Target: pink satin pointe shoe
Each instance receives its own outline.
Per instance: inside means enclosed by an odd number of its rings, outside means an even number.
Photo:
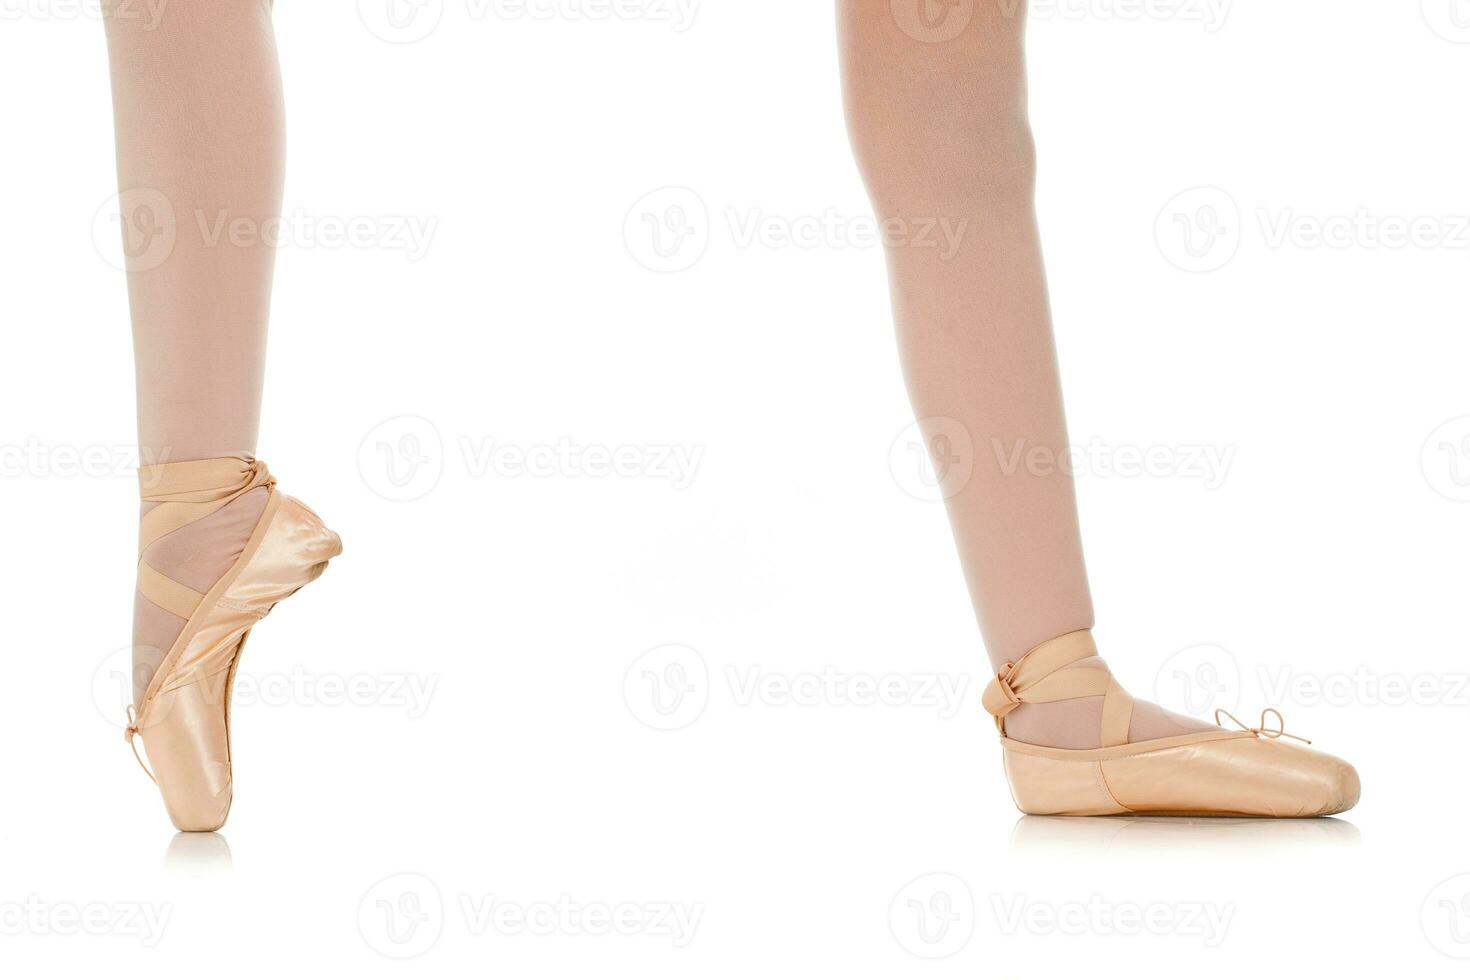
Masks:
[[[158,503],[142,519],[140,552],[167,534],[207,517],[252,490],[268,489],[266,506],[238,560],[206,594],[199,593],[139,562],[139,590],[150,601],[186,620],[186,625],[153,676],[140,703],[129,710],[128,740],[141,739],[171,820],[180,831],[214,831],[225,823],[232,801],[232,763],[230,739],[230,700],[241,653],[253,627],[279,602],[319,576],[341,549],[340,539],[304,504],[279,492],[266,466],[259,461],[231,457],[148,466],[140,470],[143,499]]]
[[[1085,816],[1123,814],[1197,816],[1316,817],[1342,813],[1356,804],[1361,793],[1358,775],[1349,763],[1284,739],[1302,740],[1283,732],[1280,713],[1267,709],[1258,728],[1212,729],[1130,743],[1128,739],[1134,700],[1121,688],[1100,659],[1090,631],[1082,629],[1043,643],[1006,668],[986,687],[983,702],[1000,729],[1005,769],[1016,806],[1027,814]],[[1051,748],[1006,738],[1005,716],[1022,703],[1045,703],[1102,695],[1101,748],[1084,750]],[[1270,714],[1275,714],[1275,727],[1266,724]]]

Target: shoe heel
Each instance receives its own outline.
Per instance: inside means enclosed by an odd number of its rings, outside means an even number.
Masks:
[[[1116,801],[1107,786],[1100,762],[1063,760],[1003,747],[1005,771],[1015,805],[1024,813],[1038,815],[1096,816],[1131,812]]]
[[[324,570],[326,562],[342,553],[342,543],[340,537],[327,527],[319,515],[309,507],[295,498],[287,496],[283,499],[281,518],[294,532],[299,549],[299,555],[303,560],[320,565],[317,574]]]
[[[274,510],[267,512],[268,527],[240,577],[223,597],[225,604],[235,609],[256,611],[262,618],[273,605],[313,581],[324,572],[329,561],[341,554],[342,544],[338,535],[326,527],[319,516],[299,500],[282,494]]]

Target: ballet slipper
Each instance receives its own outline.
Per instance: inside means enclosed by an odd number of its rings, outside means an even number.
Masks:
[[[266,487],[269,500],[239,558],[207,593],[200,593],[160,573],[140,558],[139,591],[150,601],[186,620],[186,625],[153,676],[140,702],[129,710],[128,740],[137,754],[136,738],[141,740],[171,820],[180,831],[214,832],[224,824],[233,799],[230,733],[230,699],[241,654],[252,629],[279,602],[319,576],[330,559],[341,553],[340,539],[304,504],[279,492],[266,466],[258,460],[227,457],[147,466],[139,470],[143,499],[157,504],[142,517],[140,554],[161,537],[206,517],[251,491]]]
[[[1318,817],[1341,813],[1357,803],[1361,791],[1358,775],[1348,762],[1305,747],[1307,740],[1286,733],[1280,713],[1267,708],[1258,727],[1245,726],[1223,711],[1215,713],[1218,727],[1223,713],[1239,730],[1219,728],[1136,742],[1128,741],[1134,702],[1099,658],[1090,630],[1080,630],[1044,642],[1001,671],[987,686],[983,699],[1000,732],[1006,774],[1016,806],[1027,814],[1083,816],[1122,814],[1200,816]],[[1021,704],[1040,704],[1102,695],[1101,747],[1094,749],[1061,749],[1018,741],[1006,736],[1005,716]]]

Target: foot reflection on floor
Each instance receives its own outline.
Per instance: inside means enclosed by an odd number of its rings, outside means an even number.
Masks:
[[[1024,815],[1017,821],[1010,836],[1010,851],[1014,854],[1051,854],[1073,852],[1107,855],[1145,852],[1153,856],[1196,854],[1204,847],[1214,856],[1256,856],[1278,852],[1330,847],[1357,847],[1361,834],[1353,823],[1338,818],[1292,819],[1121,816],[1117,817],[1058,817]]]
[[[169,871],[195,874],[200,873],[226,873],[232,871],[232,856],[227,839],[221,833],[192,833],[178,832],[171,840],[164,857],[165,866]]]

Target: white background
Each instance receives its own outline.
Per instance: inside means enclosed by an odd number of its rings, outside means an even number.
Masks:
[[[881,260],[842,129],[831,4],[764,0],[634,5],[634,18],[431,0],[400,35],[386,29],[381,4],[278,2],[276,20],[288,92],[291,162],[260,457],[345,538],[330,572],[255,633],[236,698],[236,807],[223,835],[179,839],[121,739],[118,670],[128,638],[135,539],[131,352],[109,197],[115,192],[104,38],[94,12],[56,0],[3,0],[0,42],[4,384],[0,386],[5,684],[1,687],[0,958],[13,973],[259,977],[264,971],[362,976],[802,976],[1296,975],[1338,963],[1421,976],[1459,976],[1470,950],[1465,744],[1470,698],[1464,629],[1470,486],[1470,332],[1467,327],[1470,10],[1463,1],[1073,0],[1032,7],[1032,102],[1042,161],[1040,197],[1088,550],[1105,656],[1130,690],[1190,709],[1281,707],[1290,729],[1360,767],[1363,803],[1337,822],[1022,820],[1009,801],[979,690],[987,672],[941,508],[915,473]],[[631,916],[635,935],[596,935],[546,905]],[[666,257],[655,253],[648,220],[694,232]],[[898,692],[872,705],[822,677]],[[597,476],[597,453],[622,448],[624,474]],[[675,450],[698,464],[681,474],[660,461]],[[96,936],[68,925],[79,913],[100,916]],[[318,234],[351,222],[353,245]],[[433,231],[414,247],[403,222]],[[1148,451],[1149,473],[1120,471]]]

